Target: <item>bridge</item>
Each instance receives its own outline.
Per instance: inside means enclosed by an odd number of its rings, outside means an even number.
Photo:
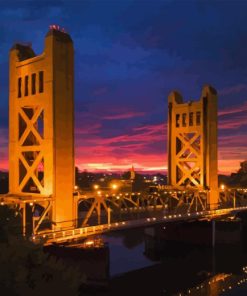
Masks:
[[[69,34],[52,25],[45,38],[45,48],[42,54],[36,55],[30,45],[16,44],[10,50],[9,70],[9,193],[0,196],[0,206],[7,205],[19,211],[22,219],[22,235],[36,241],[43,240],[46,244],[67,241],[105,232],[162,223],[193,220],[213,220],[225,217],[231,217],[242,211],[247,211],[247,190],[243,188],[219,188],[217,172],[217,92],[212,86],[204,86],[200,100],[184,102],[182,97],[177,91],[171,92],[168,98],[168,185],[163,188],[147,189],[140,192],[132,192],[132,184],[135,178],[134,173],[124,187],[120,188],[116,186],[106,189],[97,188],[87,192],[79,190],[75,184],[74,147],[74,57],[73,42]]]

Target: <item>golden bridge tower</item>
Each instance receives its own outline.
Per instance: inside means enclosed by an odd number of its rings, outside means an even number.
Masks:
[[[49,202],[42,214],[48,215],[51,220],[53,229],[66,229],[74,226],[75,213],[73,204],[74,172],[74,93],[73,43],[70,36],[57,26],[51,26],[45,38],[45,47],[43,53],[36,55],[30,45],[20,44],[14,45],[10,51],[9,70],[9,191],[9,197],[18,197],[24,204],[28,201],[30,205],[37,203],[43,206],[45,200]]]
[[[185,103],[181,95],[175,91],[170,94],[168,98],[168,108],[169,112],[168,117],[168,181],[171,186],[179,189],[184,188],[188,188],[200,190],[208,190],[208,198],[207,202],[211,208],[217,207],[219,197],[218,191],[217,156],[217,91],[210,86],[204,86],[201,97],[199,101]]]

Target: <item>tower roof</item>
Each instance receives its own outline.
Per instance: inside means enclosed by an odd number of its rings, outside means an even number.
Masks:
[[[56,37],[59,41],[66,42],[73,42],[69,34],[65,32],[65,30],[56,25],[51,25],[49,30],[46,35],[46,37],[52,36]]]

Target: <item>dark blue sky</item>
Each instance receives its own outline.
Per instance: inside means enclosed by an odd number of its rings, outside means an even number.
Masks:
[[[204,1],[118,0],[112,1],[0,1],[0,26],[1,30],[0,53],[0,168],[7,168],[8,88],[8,51],[14,42],[31,42],[37,55],[43,51],[44,37],[50,24],[57,24],[65,28],[74,41],[75,55],[76,154],[76,164],[82,169],[128,169],[132,164],[139,169],[159,170],[166,168],[166,140],[167,96],[172,89],[180,90],[186,100],[199,98],[203,84],[212,84],[219,92],[219,171],[229,172],[237,169],[241,160],[247,159],[247,24],[247,1]]]

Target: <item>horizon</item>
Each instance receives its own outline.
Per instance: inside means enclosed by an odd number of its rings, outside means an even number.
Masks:
[[[247,110],[246,55],[247,49],[245,20],[247,16],[247,3],[212,3],[192,1],[186,4],[174,1],[163,2],[157,1],[126,1],[117,2],[91,1],[78,2],[58,1],[30,1],[22,3],[0,3],[0,24],[2,28],[2,37],[0,61],[1,65],[0,136],[0,170],[8,170],[8,51],[17,40],[32,43],[34,51],[39,54],[43,51],[44,39],[50,25],[56,23],[65,28],[74,41],[75,57],[75,163],[80,170],[95,171],[127,171],[132,165],[139,171],[164,171],[167,167],[167,140],[166,136],[167,122],[167,97],[171,90],[179,89],[185,100],[200,99],[202,86],[208,83],[213,85],[218,92],[219,146],[218,172],[228,175],[237,171],[241,162],[247,159],[247,123],[246,114]],[[173,15],[178,15],[174,22]]]

